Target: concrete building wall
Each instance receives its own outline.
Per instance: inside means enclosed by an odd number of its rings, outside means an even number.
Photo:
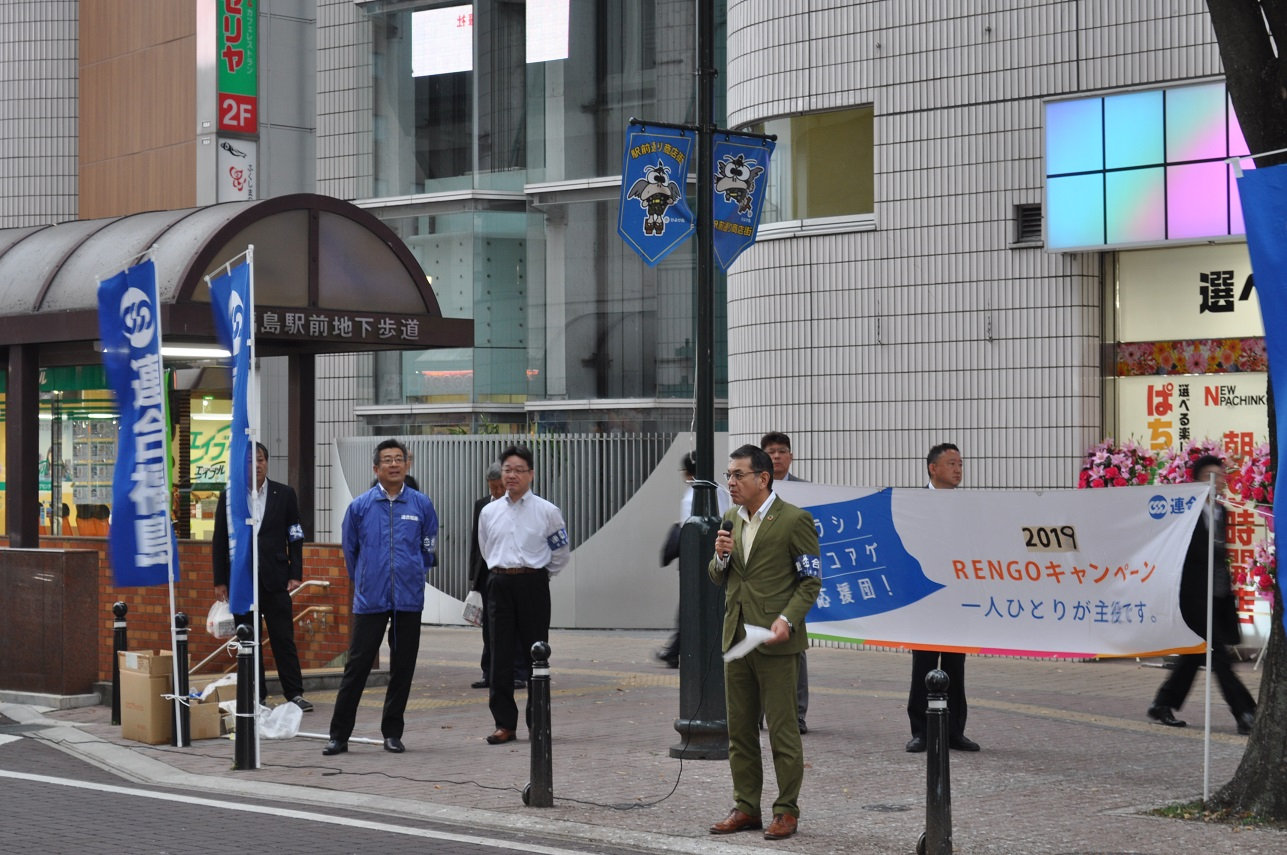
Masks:
[[[316,44],[317,48],[317,135],[316,164],[317,192],[348,200],[372,197],[374,132],[372,124],[372,21],[350,0],[317,0]]]
[[[0,180],[6,188],[0,195],[0,228],[53,224],[77,218],[78,33],[76,0],[29,0],[0,4],[0,43],[6,46],[0,65]]]
[[[1218,52],[1202,0],[1182,0],[1162,6],[1113,0],[1072,4],[1037,0],[999,4],[857,3],[824,4],[729,0],[728,81],[729,125],[869,104],[874,105],[875,222],[815,237],[798,230],[763,239],[735,264],[729,278],[730,442],[756,441],[769,428],[791,434],[800,475],[821,482],[914,485],[924,481],[924,453],[936,442],[953,441],[963,448],[968,486],[1044,488],[1073,486],[1080,456],[1101,434],[1102,254],[1051,254],[1035,243],[1015,244],[1014,206],[1043,202],[1043,100],[1082,92],[1209,77],[1220,73]]]
[[[316,73],[317,50],[316,3],[312,0],[259,0],[260,128],[259,152],[261,169],[260,196],[265,198],[299,192],[316,192],[316,152],[317,98]]]

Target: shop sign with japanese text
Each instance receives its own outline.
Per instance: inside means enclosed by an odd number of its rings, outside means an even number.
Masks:
[[[257,61],[257,0],[216,0],[217,90],[218,131],[251,135],[257,133],[258,66]]]
[[[333,310],[316,308],[257,307],[255,318],[255,332],[257,336],[279,340],[286,339],[344,342],[382,347],[407,347],[428,346],[432,343],[424,322],[429,319],[425,316]]]
[[[1119,341],[1171,341],[1197,339],[1264,336],[1258,299],[1251,281],[1251,267],[1246,245],[1237,243],[1118,253],[1118,287]]]

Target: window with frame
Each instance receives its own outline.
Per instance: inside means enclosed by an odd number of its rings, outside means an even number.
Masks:
[[[774,119],[752,128],[757,132],[777,135],[777,142],[768,182],[762,219],[763,223],[868,215],[874,213],[874,107],[868,105],[855,108]]]

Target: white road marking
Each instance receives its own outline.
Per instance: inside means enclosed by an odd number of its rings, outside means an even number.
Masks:
[[[134,789],[113,785],[84,782],[41,775],[0,770],[0,777],[33,782],[164,801],[196,806],[209,807],[324,823],[360,829],[392,833],[415,837],[475,845],[543,855],[585,855],[585,850],[567,850],[526,842],[512,842],[490,838],[395,825],[359,819],[340,817],[311,812],[212,799],[202,797]]]

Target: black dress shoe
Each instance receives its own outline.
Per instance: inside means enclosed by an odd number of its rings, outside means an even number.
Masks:
[[[975,742],[964,735],[960,735],[949,740],[950,748],[958,751],[977,752],[980,750],[980,746]]]
[[[1170,707],[1154,704],[1147,710],[1147,716],[1164,725],[1174,727],[1182,727],[1186,726],[1186,722],[1175,718]]]
[[[331,756],[347,752],[347,741],[343,741],[331,738],[323,749],[322,753],[326,756]]]
[[[920,736],[914,736],[906,743],[905,750],[909,753],[921,753],[926,751],[927,746],[925,738]]]
[[[1250,735],[1254,722],[1254,714],[1250,712],[1245,712],[1238,716],[1237,721],[1237,733],[1240,735]]]
[[[399,738],[395,737],[386,737],[383,742],[384,750],[393,753],[403,753],[405,750],[405,746]]]
[[[471,683],[470,687],[474,689],[484,689],[489,688],[490,684],[487,679],[481,679]]]
[[[797,722],[798,726],[799,733],[803,735],[808,733],[808,728],[804,718],[799,718]]]

